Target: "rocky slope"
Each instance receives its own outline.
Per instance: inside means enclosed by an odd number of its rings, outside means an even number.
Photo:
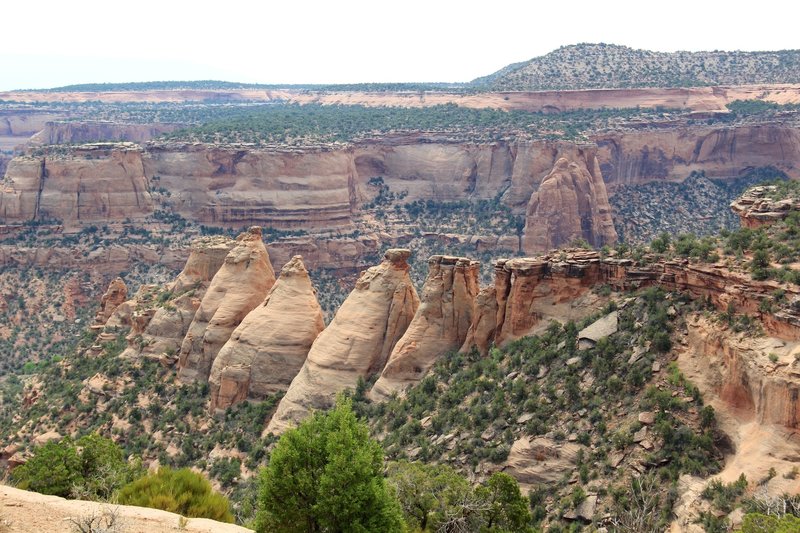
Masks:
[[[412,320],[419,304],[419,298],[409,277],[407,260],[410,254],[410,250],[392,249],[386,252],[384,260],[380,265],[372,267],[361,275],[354,289],[342,305],[331,323],[315,340],[299,373],[294,378],[265,431],[278,434],[303,419],[311,409],[327,408],[333,404],[337,393],[356,386],[359,378],[364,378],[383,369],[394,347],[403,336]]]
[[[787,217],[791,212],[800,210],[800,200],[793,198],[776,199],[769,196],[777,190],[775,186],[752,187],[731,203],[731,208],[735,214],[739,216],[742,226],[749,228],[755,228],[781,220]]]
[[[323,315],[307,272],[300,256],[296,256],[283,267],[277,280],[268,293],[266,299],[248,314],[234,331],[213,362],[209,379],[211,390],[211,410],[223,410],[246,399],[263,400],[270,394],[286,390],[303,365],[313,342],[324,328]]]
[[[711,52],[658,52],[634,49],[617,45],[584,43],[562,47],[543,56],[509,66],[484,78],[474,79],[473,84],[497,90],[553,90],[599,88],[650,87],[681,87],[769,83],[799,83],[800,50],[787,50],[768,52],[715,51]]]
[[[242,322],[249,312],[261,302],[276,281],[263,240],[260,227],[254,227],[237,237],[236,245],[226,256],[223,264],[214,276],[197,310],[181,346],[179,360],[179,378],[185,381],[198,380],[207,381],[212,365],[219,351],[229,338],[234,329]]]

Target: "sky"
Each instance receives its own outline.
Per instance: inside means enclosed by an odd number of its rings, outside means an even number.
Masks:
[[[507,64],[542,55],[561,46],[583,42],[603,42],[661,51],[690,50],[771,50],[800,48],[800,35],[785,2],[763,1],[740,10],[734,2],[673,0],[656,3],[642,1],[497,1],[405,0],[393,2],[349,0],[219,1],[139,0],[135,2],[42,0],[35,2],[8,2],[0,7],[0,90],[45,88],[77,83],[213,79],[257,83],[324,83],[466,81],[494,72]]]

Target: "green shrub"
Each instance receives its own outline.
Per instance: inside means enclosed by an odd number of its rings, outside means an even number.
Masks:
[[[209,482],[203,476],[188,469],[173,470],[167,467],[161,467],[157,473],[147,475],[123,487],[119,494],[119,503],[160,509],[194,518],[207,518],[224,522],[234,522],[227,497],[213,491]]]

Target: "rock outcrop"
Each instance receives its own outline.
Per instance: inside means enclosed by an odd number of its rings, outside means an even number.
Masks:
[[[696,316],[686,325],[688,330],[686,353],[681,356],[681,365],[704,381],[706,386],[743,419],[751,419],[761,424],[774,424],[796,429],[800,426],[800,362],[795,356],[800,354],[800,343],[769,337],[754,338],[746,334],[733,332],[700,316]]]
[[[617,236],[611,216],[611,209],[597,159],[592,151],[587,150],[579,152],[579,157],[573,161],[562,157],[557,160],[552,170],[542,181],[538,189],[531,197],[526,214],[526,222],[523,235],[523,249],[528,253],[545,251],[562,246],[578,239],[583,239],[595,248],[616,242]]]
[[[305,361],[313,342],[324,328],[323,314],[310,279],[300,256],[295,256],[283,268],[263,303],[250,312],[235,330],[214,361],[209,380],[211,391],[211,410],[221,410],[247,399],[264,399],[267,395],[287,389]]]
[[[121,304],[126,301],[128,293],[127,287],[121,277],[116,277],[110,284],[108,288],[101,298],[100,304],[100,308],[96,314],[95,319],[95,324],[104,325]]]
[[[322,409],[332,405],[337,393],[349,387],[355,387],[359,379],[382,371],[394,346],[406,331],[419,305],[419,299],[409,276],[407,260],[411,251],[402,249],[391,249],[386,252],[383,262],[362,273],[354,289],[339,309],[330,325],[317,337],[300,372],[293,380],[266,429],[267,432],[280,433],[306,417],[311,409]]]
[[[225,237],[215,236],[196,239],[192,244],[190,253],[183,269],[176,279],[163,291],[145,288],[130,304],[133,310],[131,318],[131,332],[128,337],[128,346],[123,355],[129,357],[141,355],[158,359],[166,363],[173,363],[203,298],[213,278],[222,266],[228,254],[236,245],[236,241]]]
[[[776,190],[776,186],[761,186],[750,188],[730,205],[735,214],[739,216],[742,227],[755,228],[782,220],[787,217],[790,211],[800,211],[800,199],[794,198],[788,198],[777,200],[770,198],[770,194]]]
[[[184,381],[207,380],[214,360],[222,347],[235,329],[250,311],[263,301],[267,293],[276,280],[263,242],[261,227],[254,227],[237,237],[237,244],[227,255],[223,264],[215,275],[199,306],[181,346],[179,378]]]
[[[386,365],[370,393],[373,399],[383,399],[421,380],[439,356],[449,351],[458,349],[464,342],[471,323],[478,289],[478,263],[467,258],[436,255],[429,258],[429,273],[422,290],[421,302],[406,332],[393,349]]]
[[[622,291],[657,285],[671,291],[679,291],[708,301],[724,312],[730,304],[739,312],[760,317],[766,332],[783,339],[800,339],[800,314],[787,306],[771,313],[762,312],[762,301],[772,301],[774,292],[781,286],[775,281],[755,281],[746,273],[732,271],[720,264],[691,263],[687,260],[654,260],[644,266],[638,266],[630,259],[601,258],[599,252],[584,250],[565,250],[538,257],[498,260],[495,266],[495,283],[493,287],[482,289],[478,295],[472,323],[461,351],[467,351],[475,347],[484,354],[492,343],[500,345],[536,331],[537,327],[550,319],[577,320],[600,309],[603,301],[590,289],[603,283]],[[800,291],[784,287],[787,301],[800,300]]]

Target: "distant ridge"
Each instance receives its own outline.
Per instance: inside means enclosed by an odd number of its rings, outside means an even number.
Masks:
[[[270,90],[283,89],[331,91],[401,92],[406,91],[460,91],[471,87],[466,83],[365,83],[343,84],[267,84],[245,83],[215,80],[200,80],[196,81],[165,81],[75,84],[47,89],[40,89],[32,91],[63,92],[90,92],[175,90],[229,90],[258,89]]]
[[[509,65],[488,76],[475,79],[471,83],[487,90],[520,91],[650,87],[678,87],[786,83],[800,83],[800,50],[792,50],[757,52],[727,51],[695,52],[659,52],[635,49],[620,45],[583,43],[562,47],[547,54],[527,61]]]

